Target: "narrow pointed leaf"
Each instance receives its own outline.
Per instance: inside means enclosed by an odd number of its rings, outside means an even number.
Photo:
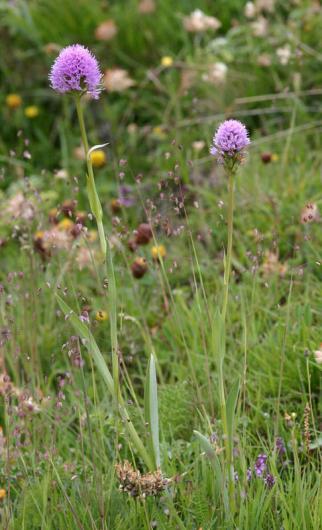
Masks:
[[[240,381],[238,378],[232,386],[227,398],[226,407],[227,422],[228,436],[230,440],[232,440],[234,429],[235,415],[238,397],[240,385]]]
[[[148,425],[150,436],[150,444],[156,467],[160,468],[160,456],[159,433],[158,403],[156,370],[154,356],[151,354],[147,369],[147,372],[145,388],[145,418]]]

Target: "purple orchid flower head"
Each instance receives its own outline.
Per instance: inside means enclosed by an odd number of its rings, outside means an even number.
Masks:
[[[95,57],[89,49],[79,44],[76,44],[63,48],[53,64],[49,76],[51,86],[54,90],[60,93],[81,92],[81,93],[88,92],[94,99],[98,99],[100,91],[100,84],[102,76],[98,62]]]
[[[220,124],[213,138],[213,144],[210,149],[210,153],[214,156],[216,156],[220,162],[225,163],[233,164],[242,162],[244,158],[246,148],[250,143],[248,132],[244,124],[237,120],[229,119]]]

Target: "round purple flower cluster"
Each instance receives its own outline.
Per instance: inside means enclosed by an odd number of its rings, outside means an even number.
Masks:
[[[60,93],[64,93],[76,91],[79,92],[88,92],[93,98],[98,99],[100,90],[99,87],[102,75],[101,74],[98,62],[89,49],[79,44],[75,44],[64,48],[60,53],[52,66],[49,78],[53,89]]]
[[[213,144],[210,150],[211,154],[225,160],[227,158],[235,158],[243,152],[245,148],[249,145],[250,141],[248,136],[248,132],[244,124],[237,120],[230,119],[223,122],[218,128],[213,139]]]

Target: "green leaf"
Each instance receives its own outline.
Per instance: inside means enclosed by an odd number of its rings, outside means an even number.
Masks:
[[[106,383],[111,396],[115,398],[114,383],[113,378],[105,361],[99,349],[93,336],[88,328],[79,318],[74,312],[64,301],[60,296],[56,294],[57,301],[61,309],[73,326],[75,330],[85,342],[85,345],[89,353],[93,358],[96,367]],[[153,468],[153,461],[144,446],[134,426],[122,399],[121,395],[119,395],[117,400],[120,413],[131,438],[136,448],[144,461],[151,471]]]
[[[194,432],[207,456],[212,460],[213,460],[218,457],[217,456],[214,448],[206,436],[205,436],[195,429],[193,432]]]
[[[155,360],[153,354],[151,354],[148,365],[147,370],[144,401],[145,401],[145,419],[148,425],[150,436],[150,444],[156,467],[160,468],[160,456],[159,433],[158,401],[156,371]]]
[[[233,384],[226,401],[226,409],[227,423],[228,437],[232,445],[232,441],[234,428],[235,413],[237,404],[240,384],[240,379],[236,379],[238,380]]]
[[[85,346],[92,357],[94,361],[99,372],[103,378],[107,385],[109,391],[112,396],[114,396],[114,385],[112,376],[102,354],[99,349],[95,340],[93,336],[88,328],[79,318],[74,312],[65,302],[59,295],[56,295],[57,300],[60,307],[63,312],[68,319],[71,323],[75,330],[78,334],[84,341]]]
[[[212,335],[213,351],[217,364],[222,363],[225,356],[225,323],[220,311],[217,307],[212,317]]]
[[[202,434],[199,431],[195,430],[193,432],[198,439],[202,448],[206,454],[213,466],[215,471],[215,480],[217,489],[223,496],[225,504],[227,503],[227,494],[224,482],[224,478],[222,472],[221,467],[218,456],[214,448],[207,437]]]

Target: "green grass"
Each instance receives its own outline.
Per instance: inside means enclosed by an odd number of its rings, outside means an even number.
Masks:
[[[155,14],[139,15],[136,2],[74,2],[70,0],[24,0],[14,3],[0,2],[2,25],[0,141],[1,182],[0,363],[0,486],[7,494],[0,502],[0,526],[9,530],[136,529],[319,529],[321,517],[321,464],[320,405],[321,367],[313,356],[321,342],[321,221],[301,225],[301,211],[309,201],[321,208],[321,111],[319,89],[321,85],[321,11],[312,11],[312,2],[277,2],[274,13],[264,13],[270,23],[267,37],[255,37],[239,1],[158,2]],[[112,373],[110,322],[95,319],[96,311],[108,311],[111,286],[107,284],[105,267],[98,260],[99,242],[80,237],[66,250],[53,249],[50,258],[35,248],[35,232],[49,230],[48,212],[68,199],[77,200],[77,210],[89,212],[84,164],[73,155],[81,140],[72,98],[58,96],[48,87],[48,70],[55,56],[44,52],[46,43],[65,45],[77,41],[93,48],[104,68],[126,68],[137,84],[125,92],[103,92],[98,102],[88,102],[85,115],[90,145],[107,142],[107,164],[94,174],[104,213],[105,231],[112,236],[117,298],[120,387],[129,418],[125,421],[104,379],[104,361]],[[232,116],[243,120],[250,130],[252,142],[246,164],[237,172],[232,271],[227,317],[224,380],[227,395],[239,379],[240,389],[234,419],[234,468],[238,475],[234,494],[236,508],[233,514],[228,506],[223,429],[220,413],[218,347],[226,239],[227,182],[222,168],[207,154],[213,133],[221,119]],[[161,471],[171,481],[163,493],[143,499],[121,492],[114,465],[128,460],[143,474],[149,471],[128,433],[132,425],[153,461],[159,429]],[[219,32],[190,35],[183,28],[181,18],[197,8],[222,20]],[[88,326],[103,357],[98,366],[93,355],[95,344],[84,341],[77,317],[65,316],[57,303],[58,294],[78,315],[88,313]],[[132,253],[127,246],[135,229],[149,218],[153,226],[153,241]],[[215,87],[201,78],[210,64],[220,61],[228,65],[226,83]],[[118,35],[108,43],[95,41],[95,27],[108,17],[117,23]],[[129,185],[136,204],[113,214],[111,205],[123,184]],[[256,458],[264,452],[275,483],[271,489],[253,473]],[[31,220],[8,206],[19,192],[34,206]],[[149,269],[141,280],[134,279],[130,268],[136,256],[146,257]],[[289,43],[293,54],[287,65],[278,64],[276,49]],[[151,246],[163,243],[168,254],[161,264],[152,260]],[[8,93],[20,94],[24,103],[15,112],[5,105]],[[23,115],[26,105],[37,104],[41,114],[32,121]],[[81,249],[90,251],[91,261],[80,271],[77,258]],[[193,85],[182,91],[182,72],[194,71]],[[257,65],[258,54],[270,54],[273,64],[265,68]],[[281,458],[276,450],[276,437],[282,437],[287,451]],[[161,69],[161,57],[169,55],[175,60],[171,68]],[[151,352],[156,360],[157,399],[153,367],[147,370]],[[275,270],[268,270],[269,253],[279,256]],[[267,165],[260,158],[264,151],[277,156]],[[88,231],[96,231],[95,221],[87,218]],[[193,148],[194,141],[206,142],[200,152]],[[80,368],[74,362],[81,353],[84,363]],[[147,419],[151,420],[154,435],[152,442]],[[57,178],[57,170],[65,170],[65,178]],[[252,479],[247,481],[247,468],[253,471]]]

